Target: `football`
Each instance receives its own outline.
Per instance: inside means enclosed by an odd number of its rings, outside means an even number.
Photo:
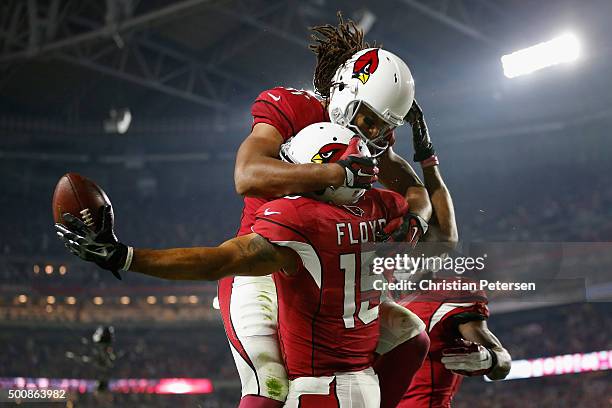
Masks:
[[[54,222],[63,224],[62,214],[69,213],[83,221],[89,227],[96,232],[101,228],[101,210],[103,206],[111,203],[105,193],[97,184],[77,173],[67,173],[60,178],[55,188],[52,201],[52,206]]]

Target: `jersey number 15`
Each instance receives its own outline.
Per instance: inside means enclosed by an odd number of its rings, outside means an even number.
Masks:
[[[369,261],[374,256],[374,252],[362,252],[360,259],[360,268],[357,267],[357,254],[353,253],[345,254],[340,255],[340,268],[344,273],[345,278],[344,287],[344,309],[343,318],[345,327],[349,329],[355,327],[355,320],[358,319],[364,324],[369,324],[378,318],[378,306],[381,292],[373,289],[373,282],[382,276],[373,274],[370,269],[363,270],[364,266],[369,265]],[[357,306],[356,297],[356,277],[359,276],[360,285],[359,296],[361,300]],[[376,306],[372,307],[370,302],[375,300]]]

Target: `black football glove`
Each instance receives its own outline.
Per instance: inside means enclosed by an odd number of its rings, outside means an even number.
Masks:
[[[101,208],[102,216],[102,226],[97,233],[92,230],[81,220],[68,213],[63,214],[62,217],[67,226],[57,223],[55,225],[56,232],[59,238],[63,241],[65,246],[74,254],[83,260],[96,263],[99,267],[111,271],[116,278],[122,280],[121,276],[118,271],[129,266],[126,261],[130,252],[127,245],[120,243],[115,235],[113,225],[114,224],[112,206],[106,205]]]
[[[404,217],[396,218],[384,227],[384,232],[377,237],[378,242],[408,242],[414,248],[421,238],[428,231],[428,225],[427,221],[418,215],[411,213],[407,213]]]
[[[377,175],[379,171],[376,159],[371,157],[365,157],[359,149],[360,139],[357,135],[351,139],[351,140],[345,152],[336,163],[340,165],[345,169],[346,174],[344,186],[359,189],[371,189],[373,184],[378,180]]]
[[[434,156],[435,152],[429,134],[422,110],[415,99],[405,119],[412,127],[413,138],[414,156],[413,158],[415,162],[421,162]]]

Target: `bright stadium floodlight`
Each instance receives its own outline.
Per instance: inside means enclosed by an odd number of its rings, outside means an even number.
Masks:
[[[504,75],[509,78],[514,78],[523,75],[529,74],[541,69],[562,63],[574,61],[579,57],[580,51],[580,44],[576,36],[570,33],[566,33],[549,41],[537,44],[533,46],[502,56],[501,59],[504,71]]]

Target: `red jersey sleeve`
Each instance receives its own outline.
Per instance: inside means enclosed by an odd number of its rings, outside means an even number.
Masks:
[[[458,324],[465,323],[469,321],[480,320],[486,320],[490,313],[487,305],[488,300],[485,292],[481,290],[473,291],[462,290],[447,293],[440,308],[449,310],[442,316],[442,320],[452,319],[453,324]]]
[[[484,320],[488,319],[490,313],[487,304],[483,302],[478,301],[476,302],[466,303],[459,305],[450,303],[446,303],[443,305],[449,305],[454,306],[452,311],[446,314],[443,318],[445,320],[452,318],[455,324],[460,324],[472,321]]]
[[[328,116],[320,101],[314,96],[305,91],[298,90],[290,88],[276,87],[262,92],[258,96],[252,106],[251,111],[253,118],[253,126],[259,123],[266,123],[275,127],[279,132],[285,141],[296,134],[305,127],[313,123],[329,121]]]
[[[255,222],[252,228],[253,232],[257,233],[271,242],[285,242],[292,241],[303,242],[306,240],[304,235],[302,222],[291,199],[284,198],[265,203],[256,211],[255,218]]]

